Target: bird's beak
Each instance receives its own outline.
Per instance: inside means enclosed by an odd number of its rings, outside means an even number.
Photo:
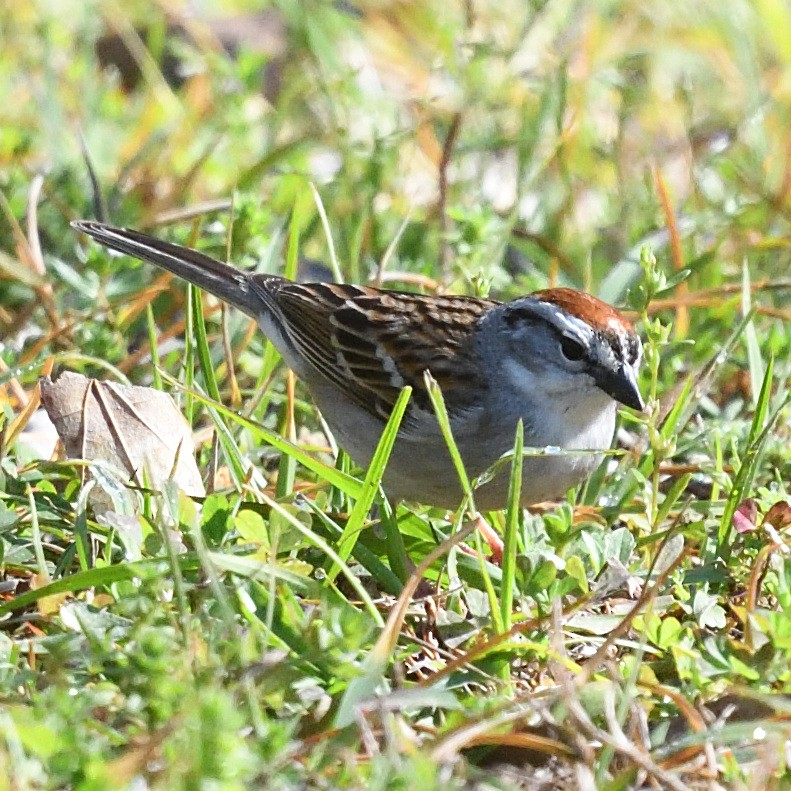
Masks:
[[[644,404],[636,380],[635,373],[630,366],[622,366],[619,370],[606,372],[599,376],[597,386],[616,401],[626,406],[639,411],[644,411]]]

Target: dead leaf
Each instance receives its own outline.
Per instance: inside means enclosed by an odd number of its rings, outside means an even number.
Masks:
[[[171,479],[189,496],[205,497],[205,490],[194,457],[194,446],[189,426],[168,394],[148,387],[126,386],[94,380],[73,372],[64,372],[54,383],[48,376],[41,379],[41,400],[65,447],[68,457],[104,463],[122,472],[129,483],[157,490],[165,480]],[[111,498],[96,485],[90,496],[95,513],[102,513],[113,509]]]
[[[770,525],[777,530],[781,530],[791,524],[791,503],[782,500],[773,504],[767,512],[763,520],[762,525]]]
[[[46,616],[58,613],[61,607],[68,598],[70,593],[61,593],[48,596],[45,596],[38,600],[37,605],[40,614]],[[36,590],[44,587],[52,581],[47,575],[37,574],[30,578],[30,586],[31,590]]]

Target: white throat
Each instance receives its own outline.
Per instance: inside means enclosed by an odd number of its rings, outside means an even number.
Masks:
[[[549,445],[572,449],[600,449],[609,447],[612,440],[617,405],[613,399],[592,384],[590,379],[583,374],[579,375],[579,385],[569,384],[569,379],[548,382],[512,358],[504,360],[503,375],[509,380],[510,384],[524,399],[513,399],[523,404],[525,427],[531,433],[530,441],[537,446]]]

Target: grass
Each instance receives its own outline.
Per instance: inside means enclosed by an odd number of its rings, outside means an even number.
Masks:
[[[680,3],[379,3],[272,2],[259,37],[249,22],[233,33],[211,21],[250,9],[250,3],[213,3],[174,36],[161,3],[40,3],[3,5],[0,95],[6,115],[0,145],[0,789],[411,789],[688,788],[779,789],[791,786],[788,764],[791,571],[789,556],[789,249],[791,16],[782,2]],[[641,388],[650,403],[648,416],[622,415],[615,450],[599,471],[562,503],[528,512],[514,507],[486,518],[506,539],[502,568],[461,549],[470,528],[463,515],[384,502],[379,485],[401,414],[396,411],[369,470],[359,470],[335,448],[305,390],[288,377],[273,348],[247,319],[145,265],[108,254],[71,232],[69,221],[102,213],[115,223],[145,229],[261,271],[291,273],[320,263],[347,281],[509,298],[556,283],[584,288],[631,311],[647,347]],[[208,496],[198,503],[161,480],[125,490],[105,467],[33,449],[40,376],[65,370],[168,390],[193,428]],[[137,82],[96,61],[96,39],[109,32],[119,36],[140,64]],[[89,486],[109,489],[123,518],[96,516]],[[416,586],[421,573],[443,592],[426,607]],[[231,56],[217,43],[236,35]]]

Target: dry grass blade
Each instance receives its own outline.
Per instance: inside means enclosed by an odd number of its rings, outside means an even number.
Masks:
[[[7,388],[12,393],[18,404],[24,408],[27,404],[29,400],[26,392],[16,377],[11,377],[3,386],[0,390]],[[6,374],[10,370],[7,364],[0,357],[0,374]]]
[[[670,240],[670,247],[674,271],[681,272],[684,268],[683,253],[681,243],[681,237],[666,183],[659,167],[655,167],[653,173],[656,186],[664,214]],[[680,303],[676,308],[675,332],[678,338],[686,338],[689,331],[689,314],[683,302],[688,293],[688,283],[683,281],[676,286],[677,297]]]
[[[30,398],[23,402],[23,408],[8,428],[4,438],[5,445],[12,446],[15,441],[24,429],[40,404],[40,384],[37,384]]]
[[[607,731],[595,725],[580,703],[577,697],[577,691],[574,685],[569,685],[568,694],[564,700],[570,715],[581,732],[589,739],[608,746],[631,761],[637,766],[664,785],[661,787],[675,791],[689,791],[689,787],[674,774],[667,771],[654,762],[646,750],[631,742],[619,727],[616,719],[612,715],[608,717],[608,724],[612,730]]]
[[[544,615],[539,617],[526,619],[517,623],[508,630],[492,637],[478,642],[462,654],[439,670],[418,683],[422,686],[436,684],[451,674],[509,642],[517,635],[539,629],[545,626],[549,619],[550,615]],[[561,614],[565,620],[590,602],[590,596],[584,596],[575,602]]]
[[[396,645],[409,606],[423,577],[432,564],[448,553],[450,549],[459,544],[477,528],[477,520],[470,520],[458,531],[440,544],[426,556],[415,569],[406,583],[403,590],[391,610],[385,626],[371,652],[374,657],[385,658],[391,655]]]
[[[445,763],[453,759],[464,749],[478,745],[490,744],[503,745],[508,744],[550,755],[560,756],[567,759],[577,757],[576,751],[560,741],[538,734],[508,732],[505,728],[528,718],[535,713],[535,708],[544,708],[544,706],[527,708],[522,705],[514,709],[469,722],[441,737],[432,748],[431,757],[439,763]]]
[[[376,272],[372,280],[374,286],[378,288],[382,286],[386,268],[397,247],[399,242],[410,221],[412,213],[412,207],[410,207],[396,233],[391,240],[377,267]]]
[[[43,183],[43,177],[35,176],[31,184],[28,195],[28,210],[27,225],[32,239],[28,239],[13,212],[5,195],[0,191],[0,206],[12,230],[18,258],[41,281],[33,283],[33,287],[47,315],[52,329],[56,330],[60,323],[56,305],[53,298],[52,284],[45,280],[46,273],[38,237],[38,223],[37,216],[38,202]]]
[[[609,634],[593,656],[584,663],[580,672],[575,678],[575,685],[579,687],[587,683],[593,674],[597,672],[606,660],[611,647],[630,627],[634,620],[659,593],[666,581],[674,571],[692,553],[692,547],[686,546],[671,563],[661,570],[654,580],[651,586],[646,586],[638,600],[627,614]],[[666,545],[670,537],[670,532],[663,543]]]
[[[31,182],[28,198],[27,215],[27,237],[30,262],[35,272],[42,277],[46,276],[46,268],[44,264],[39,237],[37,219],[37,210],[41,192],[44,182],[44,177],[38,173]],[[51,287],[47,288],[51,298]]]
[[[190,221],[208,214],[228,212],[231,208],[233,203],[232,198],[221,198],[212,200],[203,201],[197,204],[160,211],[152,220],[151,225],[155,227],[186,221]]]

